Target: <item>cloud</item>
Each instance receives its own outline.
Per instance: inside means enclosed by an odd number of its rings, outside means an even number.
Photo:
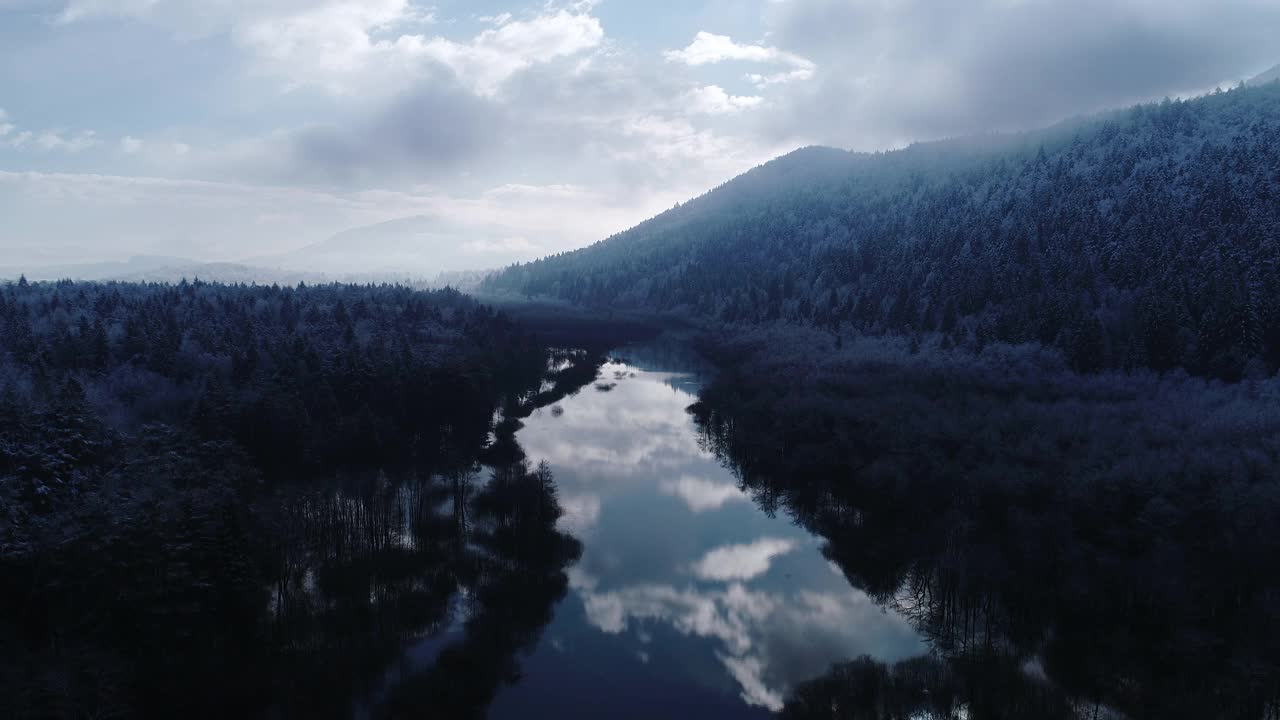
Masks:
[[[717,482],[693,476],[685,475],[676,480],[668,480],[660,482],[660,489],[664,494],[676,496],[682,499],[693,513],[701,513],[719,509],[731,502],[749,503],[749,499],[741,489],[731,482]]]
[[[1280,36],[1280,4],[1255,0],[1226,0],[1210,3],[1193,0],[1083,0],[1072,2],[991,0],[939,3],[928,0],[900,0],[850,3],[845,0],[790,0],[769,5],[766,20],[772,42],[801,49],[816,64],[812,82],[789,86],[772,104],[778,109],[762,120],[762,129],[771,136],[864,149],[880,149],[913,140],[1043,126],[1071,116],[1179,94],[1201,92],[1221,83],[1230,83],[1277,62],[1275,37]],[[763,74],[756,77],[757,85],[775,79]]]
[[[726,114],[735,114],[743,110],[760,106],[764,101],[764,97],[754,96],[733,96],[727,93],[722,87],[715,85],[701,87],[689,92],[686,97],[687,106],[690,112],[697,114],[719,115]]]
[[[421,36],[403,39],[398,43],[407,54],[423,56],[439,62],[452,69],[460,79],[480,95],[493,96],[505,81],[515,74],[536,64],[574,55],[601,45],[606,37],[600,21],[586,12],[559,9],[520,21],[512,21],[509,16],[497,19],[497,27],[485,30],[466,43],[459,43],[440,37],[425,41]]]
[[[414,7],[404,0],[332,0],[307,8],[282,8],[283,12],[238,18],[234,22],[234,33],[240,44],[254,53],[261,64],[295,84],[314,84],[339,93],[352,92],[374,72],[397,74],[407,69],[396,65],[409,59],[405,49],[415,36],[401,35],[392,40],[375,37],[380,32],[391,31],[421,18]]]
[[[664,584],[641,584],[609,590],[600,588],[601,582],[578,567],[569,570],[570,585],[583,601],[588,623],[605,634],[618,635],[633,627],[643,639],[645,623],[663,623],[683,635],[714,641],[711,651],[738,685],[745,702],[777,710],[782,698],[799,683],[820,675],[833,663],[866,654],[891,662],[919,654],[927,650],[905,619],[893,612],[885,612],[863,594],[845,586],[836,593],[801,591],[790,594],[749,590],[738,582],[716,590],[680,589]]]
[[[776,610],[778,601],[769,594],[749,591],[735,583],[723,591],[703,592],[691,589],[679,590],[668,585],[639,585],[612,592],[584,592],[584,600],[589,623],[604,632],[615,635],[626,630],[630,623],[641,620],[662,620],[671,624],[682,634],[717,638],[734,654],[746,654],[754,645],[752,629]]]
[[[744,657],[722,656],[721,660],[741,687],[741,695],[748,704],[763,707],[775,713],[782,711],[785,704],[781,693],[769,688],[763,678],[765,667],[764,662],[758,657]]]
[[[581,536],[591,531],[598,524],[602,508],[602,501],[599,495],[586,493],[582,494],[567,494],[561,497],[560,505],[564,512],[558,524],[560,529],[576,536]]]
[[[733,545],[712,550],[693,566],[693,572],[701,579],[715,581],[747,581],[767,573],[774,558],[790,553],[797,548],[797,543],[793,540],[766,538],[744,545]]]
[[[813,69],[814,65],[811,61],[801,56],[772,47],[736,43],[731,37],[700,31],[684,50],[667,51],[664,55],[668,62],[678,62],[693,66],[698,66],[729,61],[739,61],[788,65],[798,69]]]
[[[750,73],[745,77],[758,88],[763,89],[773,85],[780,85],[800,81],[810,80],[814,75],[813,69],[801,69],[769,74]]]
[[[178,33],[197,36],[226,32],[255,60],[259,71],[282,78],[289,87],[316,86],[341,95],[366,95],[372,91],[398,92],[421,81],[438,65],[450,69],[457,80],[478,94],[492,97],[511,76],[534,65],[599,47],[606,34],[589,3],[576,3],[568,7],[547,6],[519,21],[507,14],[489,19],[493,25],[468,40],[458,41],[420,31],[439,22],[434,11],[409,0],[229,0],[209,3],[189,3],[176,0],[72,0],[57,17],[64,25],[106,17],[121,17],[147,22]]]
[[[79,152],[99,145],[101,141],[97,139],[95,131],[82,131],[73,135],[66,135],[59,131],[44,131],[35,137],[34,144],[45,151],[62,151],[72,153]]]
[[[455,83],[443,79],[420,85],[376,106],[369,115],[339,124],[316,125],[288,133],[285,137],[266,140],[269,145],[282,140],[285,146],[272,153],[250,148],[239,161],[248,164],[260,163],[258,172],[277,173],[279,180],[344,184],[386,183],[403,179],[421,180],[441,176],[462,167],[472,167],[493,153],[502,153],[501,139],[514,122],[505,107],[487,99],[476,97]]]
[[[685,49],[663,53],[669,63],[681,63],[694,67],[732,61],[773,64],[785,66],[790,69],[768,73],[749,73],[745,77],[760,90],[772,86],[811,79],[817,69],[815,63],[805,57],[770,46],[752,45],[737,43],[731,37],[700,31]],[[764,99],[751,97],[738,99],[750,102],[751,106],[758,105]],[[726,93],[715,85],[701,89],[705,93],[718,90],[727,97]],[[721,104],[717,107],[733,107],[732,98],[728,98],[728,105]],[[711,103],[720,98],[711,98]]]
[[[91,130],[84,130],[72,133],[62,130],[51,130],[35,131],[22,129],[10,121],[10,117],[5,110],[0,109],[0,147],[8,147],[15,150],[25,150],[30,149],[46,152],[78,153],[101,144],[96,132]]]

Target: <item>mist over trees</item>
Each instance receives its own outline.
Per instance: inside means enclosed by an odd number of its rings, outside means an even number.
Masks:
[[[818,148],[801,150],[756,169],[712,192],[589,248],[510,268],[486,281],[486,290],[559,298],[587,306],[646,309],[739,325],[796,324],[871,334],[942,335],[948,344],[978,350],[992,342],[1041,344],[1059,350],[1077,372],[1121,368],[1184,369],[1193,374],[1229,380],[1270,375],[1280,369],[1280,198],[1280,85],[1272,84],[1139,107],[1038,132],[921,144],[896,152],[868,155]]]

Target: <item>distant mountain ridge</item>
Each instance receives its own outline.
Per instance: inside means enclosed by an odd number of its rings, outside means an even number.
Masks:
[[[705,195],[589,248],[513,267],[485,282],[485,291],[553,297],[588,306],[680,313],[714,322],[802,324],[872,333],[902,334],[980,350],[989,342],[1038,343],[1057,348],[1081,372],[1113,367],[1185,368],[1192,373],[1231,379],[1280,371],[1280,141],[1280,84],[1267,84],[1080,119],[1038,132],[925,143],[890,153],[861,154],[811,147],[770,162]]]
[[[1251,86],[1260,86],[1275,82],[1280,81],[1280,64],[1270,70],[1248,81],[1247,84]]]
[[[136,255],[125,260],[115,261],[49,264],[29,261],[25,263],[8,266],[0,266],[0,278],[9,279],[25,276],[32,280],[49,280],[68,279],[92,281],[123,278],[129,276],[139,275],[174,267],[189,267],[199,265],[198,261],[185,258],[149,255]]]
[[[435,275],[444,272],[464,272],[495,268],[537,256],[536,248],[525,238],[513,235],[508,229],[497,226],[465,225],[432,215],[416,215],[339,232],[326,240],[284,254],[253,258],[245,261],[252,265],[314,272],[347,273],[356,270],[367,273],[402,273]]]
[[[154,256],[136,256],[124,261],[59,265],[44,265],[0,267],[0,284],[23,277],[33,281],[58,281],[175,283],[198,280],[228,284],[286,285],[343,283],[399,285],[421,289],[435,289],[447,286],[466,291],[475,289],[490,271],[451,270],[434,273],[390,270],[379,272],[362,272],[357,270],[324,272],[226,262],[203,262],[181,258]]]

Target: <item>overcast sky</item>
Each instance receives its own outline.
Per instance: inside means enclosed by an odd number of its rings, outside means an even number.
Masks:
[[[0,254],[0,265],[32,261],[39,247],[51,261],[99,260],[143,252],[209,259],[237,259],[291,250],[346,229],[414,215],[439,216],[453,227],[484,226],[529,255],[577,247],[620,230],[783,152],[812,143],[870,151],[950,135],[1041,126],[1072,115],[1228,85],[1280,63],[1280,3],[1275,0],[616,0],[518,3],[467,0],[0,0]],[[478,267],[502,246],[476,243]]]

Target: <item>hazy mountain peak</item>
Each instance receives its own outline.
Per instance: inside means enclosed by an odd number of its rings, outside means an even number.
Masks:
[[[1280,64],[1265,72],[1253,78],[1247,82],[1248,85],[1257,86],[1280,81]]]
[[[504,266],[513,262],[531,259],[539,254],[537,245],[524,236],[497,225],[467,225],[429,214],[421,214],[345,230],[319,242],[282,255],[255,259],[256,264],[316,272],[408,272],[431,276],[443,272],[473,271]]]

